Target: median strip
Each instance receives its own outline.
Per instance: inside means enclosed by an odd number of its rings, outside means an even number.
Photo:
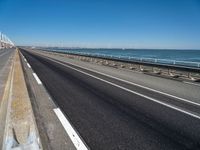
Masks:
[[[35,121],[34,115],[33,113],[31,104],[26,85],[22,68],[18,51],[16,51],[14,61],[14,65],[10,88],[9,91],[9,95],[7,100],[8,102],[7,114],[6,119],[6,123],[4,132],[3,149],[33,149],[37,150],[42,149],[42,147],[40,141],[39,135]]]

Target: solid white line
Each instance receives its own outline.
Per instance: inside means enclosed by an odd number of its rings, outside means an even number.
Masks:
[[[166,103],[160,101],[148,96],[142,94],[131,90],[116,84],[111,82],[95,76],[80,70],[67,65],[54,60],[51,60],[65,66],[72,69],[84,74],[99,80],[114,86],[122,89],[126,91],[137,95],[150,100],[154,102],[158,103],[165,106],[178,111],[186,114],[196,118],[199,119],[200,119],[200,116],[196,115],[186,111],[179,108]]]
[[[69,122],[59,108],[54,108],[56,109],[53,109],[58,118],[63,126],[65,130],[69,136],[77,150],[88,150],[88,149],[85,145],[84,143],[73,128]]]
[[[27,65],[30,69],[31,67],[29,63],[28,62]]]
[[[33,73],[33,75],[36,80],[38,84],[42,84],[41,80],[39,78],[36,73]]]
[[[185,81],[183,81],[184,83],[188,84],[197,85],[195,86],[200,86],[200,84],[193,83]]]
[[[80,66],[67,62],[68,63],[70,64],[86,70],[91,71],[95,73],[96,73],[112,78],[117,80],[120,81],[136,86],[149,90],[154,92],[168,96],[179,100],[182,101],[195,105],[200,106],[200,103],[194,102],[190,100],[184,99],[186,98],[181,98],[167,93],[153,89],[142,85],[140,85],[136,83],[132,82],[116,77],[103,73],[101,73],[101,72],[90,69]]]

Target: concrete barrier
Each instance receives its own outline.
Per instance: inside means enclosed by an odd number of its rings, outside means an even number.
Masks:
[[[37,150],[42,149],[42,145],[41,144],[40,139],[35,120],[33,113],[31,104],[26,85],[19,56],[19,52],[17,50],[16,52],[13,67],[11,74],[10,74],[6,92],[6,95],[5,99],[7,99],[7,103],[8,103],[5,128],[3,140],[3,145],[2,149],[4,150],[17,149],[32,149]]]

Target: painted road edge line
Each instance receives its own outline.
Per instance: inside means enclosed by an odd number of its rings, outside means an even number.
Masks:
[[[199,106],[200,106],[200,103],[195,102],[188,100],[184,98],[178,97],[174,95],[170,94],[154,89],[153,89],[149,87],[144,86],[133,82],[129,81],[116,77],[103,73],[99,72],[100,71],[96,71],[92,69],[91,69],[76,65],[77,64],[74,64],[67,62],[69,64],[83,69],[94,72],[95,73],[99,73],[97,74],[103,75],[109,77],[113,79],[115,79],[119,81],[120,81],[133,85],[137,86],[141,88],[146,89],[160,94],[164,94],[163,95],[171,97],[185,102]],[[58,62],[57,59],[56,62]]]
[[[195,105],[200,106],[200,103],[194,102],[190,100],[184,98],[178,97],[174,95],[160,91],[149,87],[145,86],[129,81],[116,77],[100,72],[95,70],[91,69],[76,65],[77,64],[73,64],[69,62],[66,62],[69,64],[83,69],[94,72],[95,73],[99,73],[97,74],[103,75],[107,77],[109,77],[113,79],[117,79],[116,80],[124,82],[132,85],[137,86],[141,88],[149,90],[157,93],[162,94],[166,96],[168,96],[176,99],[180,101],[182,101]],[[55,59],[50,59],[50,57],[48,57],[48,59],[61,64],[64,65],[65,65],[65,62],[62,62],[62,63]]]
[[[36,73],[33,73],[33,75],[36,80],[38,84],[42,84],[41,80],[39,78]]]
[[[84,143],[73,128],[69,122],[59,108],[54,108],[56,109],[53,109],[58,118],[63,126],[65,130],[69,136],[77,150],[88,150],[88,149]]]
[[[184,83],[192,85],[191,84],[193,85],[200,86],[200,84],[190,82],[184,81],[183,80]]]
[[[56,62],[67,67],[77,71],[84,74],[99,80],[114,86],[122,89],[126,91],[137,95],[150,100],[165,106],[167,107],[183,113],[198,119],[200,119],[200,116],[197,115],[189,112],[182,109],[166,103],[153,98],[137,92],[133,91],[129,89],[116,84],[111,82],[95,76],[80,70],[72,67],[68,65],[60,63],[61,62],[53,61]]]
[[[30,69],[31,67],[29,63],[28,62],[27,65]]]
[[[198,119],[200,119],[200,116],[197,115],[189,112],[182,109],[166,103],[145,95],[131,90],[116,84],[103,79],[90,74],[83,71],[70,66],[62,62],[59,62],[58,60],[47,58],[48,59],[51,61],[55,62],[62,65],[77,71],[79,72],[87,75],[97,79],[99,80],[107,83],[122,89],[129,92],[145,98],[160,104],[172,109],[176,110],[183,113]],[[104,76],[104,73],[101,73],[97,71],[95,71],[82,67],[69,63],[69,64],[79,67],[83,69],[89,70],[93,72],[100,73],[98,74],[103,74]],[[110,77],[113,78],[115,78],[120,80],[123,81],[129,82],[129,81],[128,81],[114,77]],[[181,100],[182,98],[177,97],[169,94],[169,96],[176,98],[179,98]],[[192,101],[186,100],[186,101],[190,101],[189,102],[195,104],[195,102],[190,102]],[[130,82],[130,84],[132,83],[134,86],[134,84],[135,83]],[[196,105],[200,105],[199,103],[196,103]],[[105,73],[105,76],[109,76],[111,75],[106,75]],[[166,92],[164,95],[168,95]],[[147,88],[149,87],[143,87],[145,88],[149,89]],[[154,90],[149,88],[152,91]],[[185,100],[184,98],[183,100],[185,101]],[[140,84],[139,86],[141,86]],[[162,93],[161,91],[160,93]]]

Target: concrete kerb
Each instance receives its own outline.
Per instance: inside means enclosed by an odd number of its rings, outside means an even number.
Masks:
[[[32,149],[37,150],[42,149],[42,147],[35,120],[30,100],[25,82],[24,75],[23,73],[18,50],[17,50],[15,55],[14,62],[11,73],[10,72],[9,79],[6,86],[7,88],[6,96],[8,105],[7,109],[6,122],[3,141],[3,150],[8,150],[12,149],[16,150],[27,149]]]

